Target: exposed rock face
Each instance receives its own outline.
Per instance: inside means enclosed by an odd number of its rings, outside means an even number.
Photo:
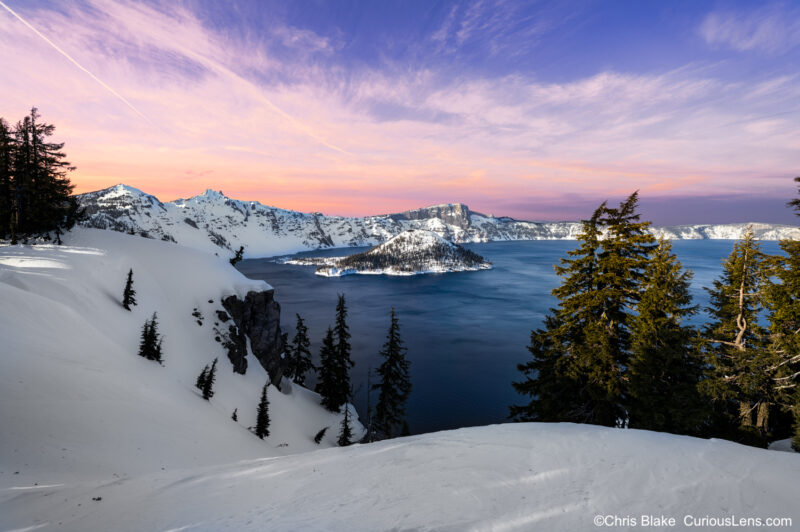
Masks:
[[[450,204],[433,206],[394,214],[389,214],[388,217],[396,221],[405,220],[416,220],[440,219],[445,223],[465,230],[471,226],[470,216],[472,212],[465,204],[458,203],[456,204]]]
[[[286,366],[286,359],[282,357],[285,348],[280,328],[280,306],[274,299],[274,290],[267,290],[258,292],[249,291],[243,301],[235,295],[222,299],[222,304],[234,322],[229,327],[228,338],[225,343],[228,350],[228,355],[236,372],[244,374],[247,368],[247,340],[249,339],[251,351],[268,373],[273,385],[278,386]]]

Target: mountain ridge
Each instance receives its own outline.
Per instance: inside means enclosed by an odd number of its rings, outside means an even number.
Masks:
[[[411,228],[431,231],[454,243],[468,243],[517,240],[573,240],[581,233],[580,221],[544,222],[527,221],[481,214],[462,203],[441,204],[401,212],[360,217],[330,216],[318,212],[306,213],[269,206],[256,201],[233,199],[214,189],[208,189],[200,195],[163,202],[155,196],[122,183],[101,190],[77,195],[78,202],[86,209],[87,217],[81,224],[90,227],[138,234],[213,252],[228,252],[244,245],[246,257],[263,257],[290,254],[302,251],[339,247],[375,246]],[[740,239],[748,226],[752,226],[759,240],[800,239],[800,229],[788,225],[757,223],[699,224],[652,227],[652,234],[671,239]]]

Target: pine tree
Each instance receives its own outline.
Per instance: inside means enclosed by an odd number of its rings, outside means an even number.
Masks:
[[[517,367],[526,379],[512,384],[516,391],[531,398],[528,404],[510,406],[510,416],[518,421],[539,421],[546,422],[567,420],[585,422],[591,422],[591,413],[582,411],[578,400],[585,387],[579,380],[577,372],[571,371],[570,365],[579,352],[584,351],[584,334],[588,331],[583,327],[596,321],[598,312],[594,311],[593,297],[595,293],[601,230],[600,219],[606,207],[603,203],[588,220],[582,220],[582,231],[578,238],[578,247],[567,252],[567,258],[563,258],[555,269],[562,280],[561,286],[553,290],[553,295],[559,299],[559,307],[551,309],[544,321],[544,328],[531,331],[531,341],[528,349],[533,359]]]
[[[212,363],[211,367],[203,383],[202,392],[203,398],[208,401],[214,394],[213,387],[215,380],[215,376],[218,359],[216,357]]]
[[[668,240],[661,240],[645,273],[644,289],[631,327],[632,339],[631,355],[628,373],[628,389],[627,408],[630,428],[634,428],[684,434],[697,434],[705,419],[706,414],[698,388],[704,366],[695,338],[696,334],[693,328],[683,322],[696,312],[689,289],[692,274],[682,269]]]
[[[352,430],[350,426],[349,409],[349,405],[345,402],[344,409],[344,415],[340,427],[340,431],[337,442],[339,446],[348,446],[352,444],[352,436],[353,438]]]
[[[160,364],[163,364],[162,352],[163,338],[157,334],[157,330],[155,320],[153,320],[151,327],[154,335],[158,338],[155,349],[152,359]]]
[[[306,376],[309,371],[317,371],[312,362],[310,347],[310,341],[307,334],[307,328],[299,313],[297,316],[296,333],[289,348],[290,354],[290,366],[288,374],[297,384],[304,385]]]
[[[511,406],[510,413],[515,420],[566,421],[614,426],[625,423],[625,372],[630,354],[632,311],[641,296],[643,277],[656,241],[647,231],[650,222],[639,222],[638,193],[634,193],[616,208],[608,208],[604,202],[589,220],[584,220],[578,248],[569,252],[556,269],[563,283],[553,291],[560,304],[545,319],[545,328],[532,331],[530,350],[533,360],[518,366],[526,379],[513,385],[518,392],[531,397],[530,404]]]
[[[243,259],[243,254],[244,248],[245,247],[241,246],[240,247],[235,253],[234,257],[232,257],[229,261],[232,266],[234,266]]]
[[[411,385],[409,373],[409,362],[405,356],[407,350],[404,346],[399,334],[399,322],[394,309],[391,309],[391,322],[386,341],[380,353],[384,360],[377,370],[381,381],[371,387],[379,392],[379,397],[374,417],[372,421],[375,432],[384,437],[393,438],[397,430],[402,428],[405,417],[406,403],[411,390]]]
[[[146,321],[142,329],[139,351],[139,355],[149,360],[153,360],[160,363],[163,362],[162,353],[162,343],[163,339],[158,332],[157,314],[154,313],[151,319]]]
[[[735,244],[732,252],[723,265],[723,273],[708,291],[710,295],[709,315],[713,321],[705,327],[706,354],[710,368],[708,377],[703,383],[703,390],[711,397],[715,415],[715,431],[717,435],[762,444],[769,430],[769,410],[774,401],[773,385],[768,369],[774,363],[766,347],[766,331],[758,324],[758,315],[762,308],[763,298],[763,256],[751,230],[748,230],[743,239]]]
[[[269,436],[269,426],[270,422],[269,415],[269,404],[267,396],[267,389],[269,382],[263,386],[260,402],[258,406],[257,415],[257,419],[255,431],[256,436],[262,439]]]
[[[330,411],[338,411],[341,405],[340,396],[339,383],[337,379],[338,367],[336,360],[336,350],[334,342],[334,335],[333,330],[329,327],[323,340],[320,352],[320,359],[319,378],[315,390],[321,397],[321,404]]]
[[[794,420],[794,432],[792,440],[792,446],[795,451],[800,452],[800,392],[796,388],[795,395],[795,401],[793,406]]]
[[[196,388],[202,391],[205,385],[208,374],[210,367],[206,364],[202,371],[198,376],[195,383]]]
[[[347,311],[344,295],[339,295],[336,311],[336,320],[334,329],[328,329],[320,354],[319,380],[315,389],[322,397],[322,405],[331,411],[337,411],[347,402],[351,387],[350,382],[349,371],[354,364],[350,357],[351,347],[349,341],[350,337],[349,328],[346,321]]]
[[[238,408],[235,408],[232,414],[231,418],[234,422],[238,422]]]
[[[336,339],[335,350],[335,360],[336,382],[335,397],[336,403],[339,407],[347,402],[351,386],[350,381],[349,370],[355,365],[351,358],[351,346],[349,342],[350,337],[349,328],[347,324],[347,311],[344,293],[340,294],[338,298],[334,331]]]
[[[12,203],[12,212],[9,229],[13,240],[22,235],[40,234],[64,228],[69,229],[80,214],[77,202],[71,195],[74,186],[70,183],[67,174],[74,169],[64,158],[63,143],[49,143],[46,139],[54,133],[55,126],[38,122],[40,116],[34,107],[30,114],[16,125],[14,133],[14,148],[12,152],[12,164],[14,169],[13,190],[9,191]]]
[[[314,440],[317,445],[321,444],[321,442],[325,435],[329,427],[325,427],[322,429],[315,435]]]
[[[0,239],[4,238],[9,234],[12,221],[13,205],[13,183],[14,175],[12,163],[13,159],[14,143],[11,130],[7,122],[2,118],[0,118]]]
[[[135,297],[136,292],[133,288],[133,276],[132,269],[130,269],[127,278],[126,284],[124,289],[123,298],[123,306],[126,310],[131,311],[131,306],[135,306],[137,303]]]
[[[767,368],[774,386],[774,397],[777,404],[783,411],[792,415],[794,423],[794,432],[787,426],[775,426],[775,436],[781,438],[793,433],[795,450],[800,451],[800,334],[796,331],[800,331],[800,242],[795,240],[782,240],[779,244],[783,254],[767,257],[764,262],[765,270],[765,304],[768,310],[769,336],[768,349],[771,356],[771,365]],[[800,217],[800,199],[794,199],[787,203]],[[800,185],[800,176],[793,180]]]

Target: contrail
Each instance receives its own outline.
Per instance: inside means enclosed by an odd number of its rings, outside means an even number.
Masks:
[[[109,92],[121,101],[137,114],[148,122],[154,124],[151,120],[111,87],[104,82],[87,69],[80,64],[68,54],[40,32],[9,7],[1,0],[0,1],[0,7],[2,7],[21,22],[52,47],[66,58],[73,64],[89,76]]]

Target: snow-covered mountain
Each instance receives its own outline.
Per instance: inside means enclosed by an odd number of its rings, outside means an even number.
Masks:
[[[484,215],[473,211],[463,204],[447,204],[393,214],[363,217],[326,216],[319,213],[302,213],[263,205],[259,202],[234,200],[212,190],[191,198],[165,202],[132,187],[118,185],[103,190],[79,195],[78,200],[86,209],[88,216],[84,226],[141,234],[208,251],[227,253],[244,245],[246,257],[265,257],[323,248],[377,245],[409,229],[431,230],[450,242],[461,243],[512,240],[575,239],[581,229],[580,222],[533,222]],[[739,239],[749,224],[726,224],[722,225],[697,225],[654,228],[653,233],[670,238],[689,239],[715,238]],[[758,239],[800,238],[800,228],[775,224],[753,224]]]
[[[284,380],[280,388],[269,385],[271,435],[262,441],[246,429],[254,424],[262,387],[277,375],[268,375],[255,356],[275,331],[242,330],[246,371],[235,373],[226,339],[238,318],[229,313],[231,297],[245,306],[249,294],[263,294],[266,308],[251,314],[269,314],[272,289],[265,282],[246,279],[223,258],[181,246],[107,231],[77,228],[65,236],[65,245],[0,245],[0,465],[0,493],[5,500],[28,493],[13,487],[81,482],[87,480],[119,480],[135,475],[267,457],[319,449],[313,438],[323,427],[331,427],[320,446],[334,446],[341,416],[319,406],[319,395]],[[142,325],[156,311],[163,340],[164,366],[137,355]],[[219,359],[214,398],[206,402],[194,387],[196,376],[215,358]],[[132,269],[137,302],[130,312],[120,305],[128,269]],[[0,531],[9,529],[7,503],[0,511]],[[230,418],[238,408],[238,423]]]
[[[800,520],[797,491],[800,462],[799,454],[762,450],[720,440],[704,440],[662,433],[568,424],[511,424],[456,430],[269,459],[249,460],[177,471],[172,469],[108,482],[98,480],[34,486],[32,479],[0,479],[0,516],[0,529],[78,532],[109,531],[299,531],[363,532],[386,531],[504,531],[677,530],[731,530],[792,529]],[[772,522],[766,525],[766,518],[792,519],[791,523]]]
[[[491,269],[492,265],[479,255],[458,245],[448,241],[432,231],[413,229],[403,232],[365,252],[342,257],[300,258],[289,260],[285,263],[318,266],[315,274],[329,277],[358,274],[413,275],[417,274],[473,271]]]

